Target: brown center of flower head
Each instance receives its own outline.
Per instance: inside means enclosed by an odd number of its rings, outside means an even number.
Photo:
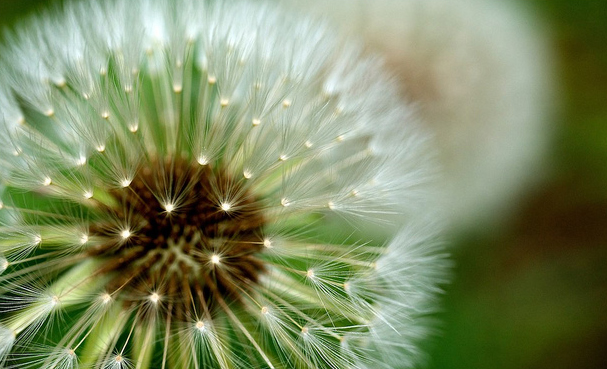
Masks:
[[[129,185],[111,192],[115,205],[102,205],[104,211],[113,214],[114,221],[93,222],[92,235],[101,241],[90,253],[107,260],[101,271],[111,277],[107,286],[109,295],[120,289],[122,295],[131,293],[135,301],[147,296],[153,304],[166,297],[178,311],[189,312],[193,304],[205,311],[212,311],[216,303],[227,299],[238,300],[247,287],[256,282],[264,265],[257,255],[263,247],[261,233],[264,220],[258,203],[249,192],[222,170],[206,165],[192,164],[183,160],[173,160],[162,164],[156,163],[140,168]],[[215,198],[217,193],[230,193],[230,199]]]

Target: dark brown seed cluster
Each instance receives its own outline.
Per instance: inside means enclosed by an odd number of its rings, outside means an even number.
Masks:
[[[128,187],[115,190],[111,193],[118,205],[102,209],[112,213],[114,222],[93,224],[92,235],[103,241],[90,252],[106,261],[102,273],[112,276],[107,288],[110,295],[116,291],[129,298],[140,299],[147,294],[156,293],[167,298],[175,308],[185,313],[193,306],[201,311],[212,311],[218,302],[239,299],[243,291],[256,282],[263,269],[263,262],[257,257],[263,246],[261,233],[264,221],[258,201],[236,181],[220,169],[194,164],[181,160],[171,160],[164,163],[155,163],[141,168]],[[227,194],[225,198],[220,198],[222,194]]]

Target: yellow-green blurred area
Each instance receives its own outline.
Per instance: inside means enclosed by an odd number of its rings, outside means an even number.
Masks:
[[[556,129],[549,155],[549,175],[523,195],[512,216],[490,229],[478,230],[459,236],[452,251],[456,264],[453,283],[446,288],[441,314],[437,315],[437,336],[428,346],[430,367],[434,369],[477,368],[547,368],[554,369],[577,368],[607,368],[607,0],[531,0],[535,13],[549,25],[555,52],[560,99],[553,123]],[[6,26],[37,6],[41,0],[0,0],[0,22]]]

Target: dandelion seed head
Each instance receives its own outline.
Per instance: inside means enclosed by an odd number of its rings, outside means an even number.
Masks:
[[[433,217],[430,192],[425,190],[434,168],[427,156],[424,135],[414,121],[393,131],[411,115],[379,63],[355,44],[343,40],[324,23],[248,1],[83,0],[34,19],[18,30],[3,50],[0,71],[0,119],[0,204],[6,204],[0,218],[0,269],[6,269],[11,259],[11,272],[0,274],[0,306],[0,366],[17,367],[24,358],[43,368],[215,367],[220,368],[262,367],[374,368],[391,366],[374,349],[379,346],[413,357],[420,334],[384,341],[382,319],[396,329],[412,333],[408,325],[427,314],[444,268],[432,247],[441,227],[427,224]],[[57,346],[47,348],[49,331],[62,336]],[[364,150],[372,145],[380,147],[372,156]],[[15,121],[22,115],[28,121],[20,127]],[[353,187],[366,196],[352,196]],[[335,143],[347,135],[347,144]],[[413,235],[408,229],[425,229]]]

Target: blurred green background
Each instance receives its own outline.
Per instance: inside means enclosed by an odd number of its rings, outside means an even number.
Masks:
[[[446,288],[442,312],[438,317],[440,334],[428,344],[429,365],[431,369],[482,368],[508,369],[543,368],[559,369],[574,368],[607,369],[607,0],[527,0],[550,27],[556,59],[558,84],[562,89],[558,113],[553,123],[557,133],[550,150],[551,173],[536,187],[528,189],[511,217],[488,229],[472,231],[457,238],[453,253],[456,262],[454,282]],[[8,26],[47,0],[0,0],[0,25]]]

